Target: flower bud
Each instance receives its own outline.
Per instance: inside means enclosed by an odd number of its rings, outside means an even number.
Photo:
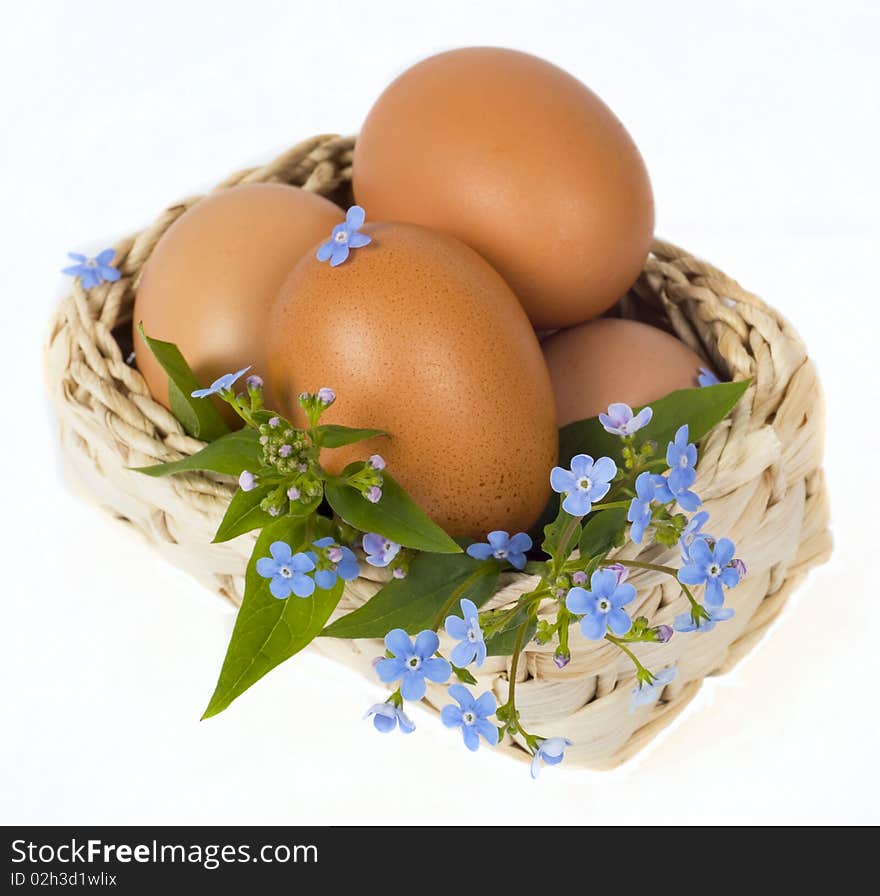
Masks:
[[[747,569],[746,564],[742,560],[738,558],[734,558],[731,564],[734,569],[738,572],[740,578],[744,578],[747,574]]]
[[[588,582],[586,572],[578,570],[573,573],[571,577],[572,582],[576,585],[582,586]]]
[[[659,625],[654,629],[655,639],[657,642],[666,643],[672,638],[674,631],[672,627],[668,625]]]
[[[287,491],[287,497],[292,501],[296,501],[300,499],[301,493],[299,489],[292,485]]]
[[[370,457],[368,462],[370,466],[375,470],[384,470],[386,466],[384,459],[378,454],[375,454]]]
[[[260,389],[263,387],[264,383],[262,378],[256,375],[251,375],[246,379],[246,384],[249,391],[255,391]]]
[[[561,669],[568,665],[571,659],[571,656],[569,652],[562,649],[563,648],[558,648],[554,655],[554,663],[557,668]]]
[[[330,562],[336,564],[342,561],[343,557],[343,553],[341,547],[334,545],[327,549],[327,557]]]
[[[372,503],[378,503],[382,497],[382,490],[377,486],[372,486],[366,491],[365,495],[366,499]]]
[[[319,402],[325,406],[331,405],[336,399],[336,393],[330,388],[324,387],[319,389],[316,395]]]
[[[620,563],[614,563],[607,567],[605,567],[616,575],[618,585],[624,583],[628,577],[629,571],[627,567]]]
[[[244,470],[239,477],[238,483],[242,491],[247,492],[252,491],[256,486],[256,478],[253,473]]]

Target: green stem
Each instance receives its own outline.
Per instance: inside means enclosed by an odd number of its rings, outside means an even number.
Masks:
[[[654,677],[652,673],[641,663],[633,652],[627,646],[625,641],[608,633],[604,636],[607,641],[615,646],[627,655],[633,663],[636,669],[639,680],[646,679],[650,682]]]
[[[594,506],[592,509],[594,512],[598,512],[613,509],[619,509],[628,508],[631,502],[628,500],[622,500]]]
[[[627,567],[656,571],[665,573],[677,578],[678,571],[673,567],[636,561],[619,559],[615,558],[615,562]]]
[[[551,577],[554,579],[559,575],[562,567],[567,560],[568,556],[562,556],[574,531],[580,523],[582,517],[571,517],[563,532],[560,542],[560,554],[554,559]]]

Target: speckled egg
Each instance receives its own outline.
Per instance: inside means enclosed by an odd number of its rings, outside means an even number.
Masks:
[[[453,536],[483,537],[490,529],[525,530],[538,518],[549,494],[549,474],[557,455],[557,434],[550,381],[537,339],[520,304],[500,275],[478,254],[454,238],[409,224],[377,223],[361,229],[373,239],[336,268],[305,256],[285,281],[273,310],[268,331],[269,380],[284,412],[299,424],[305,422],[296,398],[301,392],[331,386],[339,397],[324,416],[324,422],[385,429],[391,436],[323,453],[322,462],[335,473],[351,461],[380,452],[392,473],[427,513]]]
[[[254,373],[266,376],[265,333],[269,308],[286,276],[303,254],[344,218],[342,210],[328,200],[306,190],[279,184],[251,184],[224,189],[205,198],[181,215],[161,237],[142,271],[132,318],[135,328],[141,320],[148,336],[176,343],[201,383],[206,385],[227,372],[252,364]],[[155,400],[169,407],[167,376],[134,330],[137,364]]]
[[[554,333],[542,343],[542,347],[552,381],[559,427],[596,416],[614,402],[622,402],[634,407],[647,404],[676,390],[696,387],[699,368],[709,365],[683,343],[667,332],[640,322],[624,319],[604,318]]]
[[[567,72],[535,56],[503,48],[470,47],[435,55],[406,70],[383,92],[367,116],[355,148],[353,174],[355,197],[376,219],[409,221],[453,234],[483,255],[506,279],[538,329],[551,329],[583,322],[609,309],[628,289],[640,274],[652,242],[655,208],[649,176],[637,146],[621,122],[596,94]]]

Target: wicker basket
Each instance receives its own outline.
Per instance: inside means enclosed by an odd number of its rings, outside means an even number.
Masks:
[[[728,598],[737,616],[709,633],[641,646],[646,664],[658,668],[676,662],[679,672],[656,705],[629,712],[633,675],[627,660],[606,643],[572,637],[572,662],[560,671],[553,662],[553,647],[529,643],[519,669],[518,702],[525,726],[546,736],[565,735],[575,743],[566,756],[566,766],[612,767],[645,746],[693,698],[705,676],[725,672],[757,642],[806,571],[829,556],[828,505],[821,463],[823,443],[822,400],[816,373],[797,334],[778,314],[721,272],[668,243],[656,242],[640,280],[618,306],[619,314],[666,327],[729,378],[755,380],[733,414],[703,441],[696,485],[716,528],[732,537],[750,572]],[[171,205],[150,228],[116,245],[121,280],[84,292],[77,281],[56,312],[47,349],[47,380],[58,415],[66,467],[95,501],[145,536],[166,558],[233,603],[239,603],[253,535],[215,546],[210,543],[234,486],[222,477],[189,474],[156,480],[126,468],[167,461],[200,449],[201,443],[185,435],[173,416],[151,398],[142,376],[126,361],[131,349],[131,311],[141,269],[163,232],[200,197]],[[295,184],[346,203],[349,198],[353,139],[324,135],[303,142],[269,164],[235,174],[219,186],[266,181]],[[633,575],[639,609],[658,623],[670,621],[687,606],[672,582],[653,572]],[[315,641],[315,648],[372,675],[369,661],[382,651],[379,642],[326,639]],[[504,699],[510,658],[489,658],[480,671],[480,683]],[[506,574],[490,606],[509,604],[534,583],[528,575]],[[348,585],[338,613],[362,604],[381,586],[377,581],[361,577]],[[662,562],[673,552],[628,546],[624,556]],[[433,705],[446,701],[444,690],[434,685],[426,700]],[[512,741],[502,749],[526,756]]]

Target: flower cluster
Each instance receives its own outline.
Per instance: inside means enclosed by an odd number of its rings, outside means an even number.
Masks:
[[[562,669],[570,662],[569,631],[574,624],[588,641],[606,641],[627,655],[636,669],[629,710],[652,706],[677,676],[674,663],[652,672],[641,662],[632,647],[641,642],[668,643],[676,632],[708,632],[735,612],[724,605],[726,591],[736,586],[746,571],[730,539],[713,537],[703,529],[710,519],[695,488],[698,451],[686,423],[678,428],[660,460],[653,442],[641,440],[639,434],[654,419],[651,407],[635,412],[625,404],[613,404],[598,420],[606,431],[621,438],[620,465],[610,457],[573,456],[569,468],[555,467],[550,474],[551,488],[560,495],[561,508],[555,522],[545,530],[544,559],[529,560],[534,544],[529,534],[491,531],[485,541],[468,545],[467,554],[475,560],[515,570],[529,569],[541,577],[538,585],[512,608],[483,611],[468,596],[458,599],[459,612],[447,615],[442,625],[451,643],[448,659],[440,652],[440,640],[432,630],[421,631],[414,641],[400,628],[386,635],[387,656],[375,665],[382,682],[400,682],[399,689],[369,711],[379,731],[401,730],[408,734],[415,726],[403,710],[404,701],[422,699],[429,681],[443,685],[454,675],[458,680],[447,687],[452,702],[442,708],[441,719],[447,727],[460,729],[467,749],[477,750],[481,741],[493,745],[509,735],[532,751],[532,775],[536,777],[541,766],[560,764],[571,741],[557,734],[545,737],[526,730],[516,706],[517,665],[525,642],[532,636],[544,645],[558,639],[553,661]],[[679,547],[681,567],[608,557],[610,547],[625,540],[624,530],[591,554],[579,537],[585,535],[584,521],[615,510],[633,543],[644,544],[652,537],[666,547]],[[671,624],[653,624],[628,610],[637,601],[637,588],[628,580],[630,572],[641,568],[661,572],[675,579],[690,607]],[[496,638],[515,631],[507,701],[499,705],[492,691],[478,696],[464,685],[477,683],[468,668],[481,669]],[[364,547],[377,565],[385,565],[400,547],[371,535],[364,538]],[[704,588],[702,603],[693,594],[696,587]],[[545,614],[555,603],[556,619]]]
[[[259,558],[256,563],[256,570],[259,576],[269,580],[269,590],[273,597],[282,600],[293,594],[303,599],[313,595],[316,587],[329,591],[335,586],[338,578],[347,581],[357,578],[359,571],[358,560],[349,548],[338,545],[332,537],[328,536],[314,542],[311,549],[294,553],[289,544],[279,541],[270,544],[270,556]]]

